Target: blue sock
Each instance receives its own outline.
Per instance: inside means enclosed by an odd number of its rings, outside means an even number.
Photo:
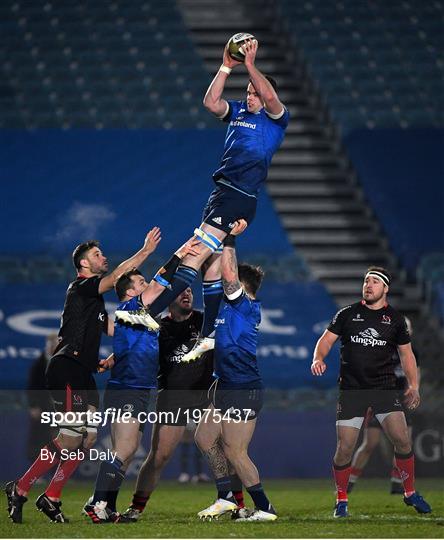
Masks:
[[[201,332],[203,337],[209,337],[213,332],[216,318],[218,314],[221,301],[224,293],[223,288],[222,281],[220,280],[208,281],[204,281],[203,284],[204,319]]]
[[[226,477],[222,477],[215,480],[216,486],[216,488],[218,492],[218,498],[227,499],[231,496],[231,480],[229,476],[224,476]]]
[[[270,507],[270,503],[263,490],[261,483],[246,488],[252,499],[257,509],[268,512]]]
[[[194,269],[187,266],[182,265],[179,266],[170,283],[170,287],[165,289],[163,293],[150,305],[150,314],[155,317],[171,304],[180,293],[190,286],[197,276],[198,272]]]
[[[117,498],[117,494],[120,487],[125,476],[125,472],[120,469],[124,463],[117,458],[115,458],[113,462],[109,461],[102,461],[100,465],[96,480],[95,491],[93,497],[93,504],[100,501],[105,501],[114,505],[113,509],[110,505],[110,509],[115,511],[115,503]],[[110,493],[113,494],[110,502]]]

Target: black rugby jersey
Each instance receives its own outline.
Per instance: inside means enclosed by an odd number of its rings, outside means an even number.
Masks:
[[[340,389],[366,389],[370,388],[395,389],[396,385],[395,365],[396,367],[395,353],[398,345],[410,344],[410,338],[403,315],[389,305],[377,310],[369,309],[362,301],[338,310],[327,329],[341,338],[341,347],[340,351],[341,361],[339,383]]]
[[[212,382],[213,364],[213,351],[206,353],[196,360],[189,362],[181,362],[183,356],[192,349],[202,327],[203,315],[201,311],[193,310],[191,317],[181,322],[175,321],[169,316],[162,318],[159,339],[159,389],[173,389],[177,390],[200,389],[208,389]]]
[[[101,335],[107,328],[108,315],[105,309],[103,296],[99,292],[99,285],[102,278],[97,276],[89,278],[79,277],[68,286],[59,334],[59,343],[53,356],[66,356],[74,359],[93,372],[96,372],[98,364]]]

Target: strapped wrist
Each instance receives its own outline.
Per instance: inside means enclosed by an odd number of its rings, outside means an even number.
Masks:
[[[222,64],[219,69],[219,71],[221,71],[229,75],[231,73],[232,69],[232,68],[229,67]]]
[[[223,242],[224,246],[231,247],[235,248],[235,242],[236,238],[234,235],[228,234],[225,238]]]

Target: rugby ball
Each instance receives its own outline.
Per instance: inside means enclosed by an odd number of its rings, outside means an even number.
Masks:
[[[228,51],[230,56],[235,60],[242,62],[244,62],[245,58],[245,53],[243,49],[244,42],[249,39],[257,41],[253,34],[245,33],[237,33],[231,37],[228,43]]]

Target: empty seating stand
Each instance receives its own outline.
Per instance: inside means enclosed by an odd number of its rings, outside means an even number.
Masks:
[[[129,2],[82,0],[47,1],[41,0],[6,0],[0,3],[0,63],[2,78],[0,85],[0,128],[83,128],[206,127],[213,121],[200,104],[208,82],[208,76],[199,56],[195,51],[174,1],[136,0]]]
[[[325,97],[333,117],[346,132],[358,127],[439,127],[444,125],[444,110],[442,97],[444,90],[444,1],[425,2],[418,0],[407,0],[403,2],[389,2],[382,0],[375,0],[371,2],[311,0],[303,2],[295,2],[291,0],[279,0],[283,17],[296,45],[302,49],[312,75]]]

